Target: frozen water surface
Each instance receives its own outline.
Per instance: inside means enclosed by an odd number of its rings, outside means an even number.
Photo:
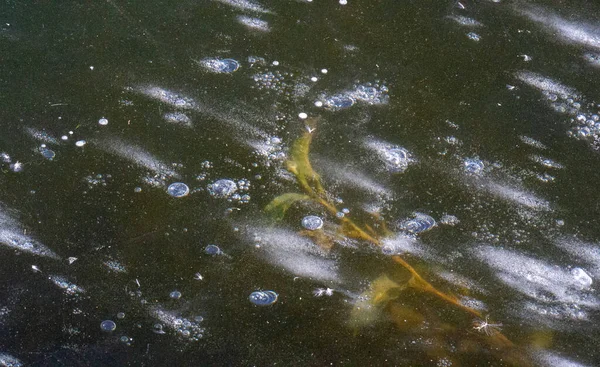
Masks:
[[[77,7],[56,2],[12,2],[2,10],[0,44],[11,45],[2,54],[0,86],[0,257],[0,365],[26,366],[225,365],[419,365],[595,366],[600,358],[600,297],[597,288],[600,271],[600,160],[600,105],[596,83],[600,58],[599,3],[591,1],[485,1],[419,2],[215,0],[179,2],[107,1]],[[504,324],[500,331],[530,363],[512,360],[511,350],[496,348],[497,337],[486,322]],[[449,297],[441,300],[411,270]]]
[[[162,179],[173,177],[177,179],[180,175],[176,172],[165,163],[161,161],[150,153],[142,148],[124,141],[119,138],[115,138],[111,138],[97,141],[96,144],[99,148],[108,152],[116,155],[132,163],[148,170]]]

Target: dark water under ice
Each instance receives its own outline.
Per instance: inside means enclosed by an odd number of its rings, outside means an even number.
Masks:
[[[104,0],[81,2],[1,2],[0,17],[0,366],[253,366],[513,365],[486,346],[486,329],[461,310],[422,292],[404,289],[384,307],[372,306],[382,274],[399,280],[407,277],[392,259],[399,254],[438,289],[455,296],[461,304],[502,325],[501,332],[536,366],[594,366],[599,364],[600,194],[600,5],[587,1],[449,1],[273,0],[129,1]],[[334,215],[315,205],[292,205],[281,222],[273,222],[263,209],[279,194],[302,191],[285,166],[293,145],[307,130],[312,132],[311,163],[322,179],[328,198],[340,211]],[[302,233],[334,230],[343,216],[361,224],[372,223],[374,215],[384,219],[391,233],[378,245],[338,235],[328,252]]]

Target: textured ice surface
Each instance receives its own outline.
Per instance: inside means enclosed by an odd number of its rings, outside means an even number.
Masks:
[[[327,258],[326,254],[315,244],[310,239],[301,236],[293,232],[282,229],[263,227],[258,227],[251,230],[256,234],[253,244],[258,245],[257,251],[265,257],[269,262],[275,266],[281,267],[295,276],[310,278],[314,280],[334,282],[341,282],[337,271],[338,265],[334,260]],[[261,238],[256,241],[256,237]]]

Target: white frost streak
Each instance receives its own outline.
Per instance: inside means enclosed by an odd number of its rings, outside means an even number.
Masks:
[[[503,282],[512,288],[540,302],[548,304],[567,304],[596,309],[600,309],[600,301],[588,292],[586,286],[575,276],[570,272],[556,265],[549,264],[541,260],[537,259],[505,249],[488,246],[480,246],[474,250],[475,256],[497,271],[496,276]]]
[[[547,92],[554,93],[560,95],[572,96],[576,96],[577,94],[576,90],[570,87],[565,86],[558,82],[554,80],[537,73],[532,72],[528,71],[519,71],[515,73],[515,77],[528,85],[537,89],[543,92]]]
[[[269,262],[276,266],[280,266],[296,276],[305,277],[325,282],[340,282],[339,276],[337,272],[337,265],[335,261],[325,258],[325,254],[319,247],[309,240],[294,233],[294,232],[277,229],[265,228],[255,228],[255,232],[261,237],[260,245],[260,249]]]
[[[112,138],[110,139],[105,139],[97,142],[97,147],[121,157],[149,170],[158,175],[164,175],[169,177],[180,178],[179,174],[173,170],[166,164],[162,162],[140,147],[127,143],[117,138]]]
[[[597,28],[585,23],[566,20],[540,7],[530,6],[526,9],[518,9],[519,12],[533,21],[541,24],[547,31],[553,35],[557,35],[565,41],[574,43],[598,49],[600,49],[600,33]]]
[[[6,213],[0,205],[0,245],[4,245],[17,250],[33,254],[38,256],[42,256],[60,260],[60,257],[46,246],[25,234],[19,223]]]

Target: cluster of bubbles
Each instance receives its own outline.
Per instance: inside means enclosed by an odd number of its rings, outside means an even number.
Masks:
[[[373,83],[358,84],[353,86],[353,89],[330,95],[323,95],[315,102],[315,106],[325,108],[334,111],[345,109],[351,107],[357,102],[361,102],[370,105],[376,105],[387,104],[389,100],[388,92],[389,90],[387,86],[377,81]]]
[[[310,215],[304,217],[301,222],[302,226],[306,229],[312,231],[320,229],[323,227],[323,221],[320,217],[312,215]]]
[[[196,316],[191,319],[176,316],[170,312],[160,309],[156,309],[151,313],[162,322],[155,323],[153,327],[153,332],[157,334],[166,334],[165,327],[166,326],[173,330],[176,334],[185,339],[191,341],[197,341],[204,337],[205,329],[200,323],[205,319],[201,316]]]
[[[107,180],[111,180],[112,176],[111,174],[98,174],[94,175],[90,175],[86,176],[83,180],[87,183],[90,189],[99,186],[107,186]]]
[[[281,161],[285,160],[286,156],[282,142],[281,138],[275,136],[271,136],[266,139],[264,143],[260,144],[260,146],[256,146],[256,152],[266,157],[270,161]]]
[[[400,223],[400,229],[404,231],[408,232],[412,234],[417,234],[426,231],[430,229],[436,225],[435,219],[430,216],[426,214],[420,213],[415,213],[413,218],[404,221]]]
[[[376,152],[384,163],[387,170],[392,173],[401,173],[405,171],[414,160],[411,153],[406,149],[399,146],[376,141],[368,141],[365,145]]]
[[[250,181],[246,179],[242,179],[237,182],[229,179],[220,179],[210,184],[209,184],[207,188],[210,195],[216,198],[223,198],[233,202],[248,203],[250,200],[250,194],[240,194],[247,191],[250,189]],[[167,194],[173,197],[178,198],[184,197],[190,194],[190,189],[187,184],[180,182],[174,182],[168,186],[166,190]],[[197,180],[202,181],[206,178],[206,174],[197,175]],[[209,161],[207,164],[210,165]]]
[[[546,172],[538,174],[537,173],[536,178],[541,181],[545,183],[554,181],[556,178],[556,177]]]
[[[584,139],[592,139],[596,148],[599,146],[598,142],[600,134],[600,109],[596,113],[588,114],[579,113],[572,121],[575,125],[572,134],[579,138]]]
[[[49,144],[58,145],[59,143],[58,139],[45,131],[41,130],[31,127],[27,127],[26,129],[25,127],[25,132],[32,138],[41,142]],[[72,130],[71,132],[70,130],[69,134],[73,134]],[[66,139],[62,138],[64,139],[62,140],[68,140]]]
[[[50,275],[48,279],[60,288],[63,289],[66,294],[71,296],[80,294],[85,293],[84,289],[77,285],[68,281],[67,279],[62,276],[54,275]]]
[[[45,158],[49,160],[53,160],[57,154],[50,148],[46,144],[59,145],[61,141],[45,131],[30,127],[24,129],[27,134],[34,139],[43,143],[34,150],[40,154]],[[10,164],[10,169],[15,172],[22,170],[22,164],[18,162]],[[74,131],[70,130],[68,133],[61,136],[60,140],[65,141],[68,141],[70,136],[74,136]],[[82,148],[88,143],[84,140],[79,140],[75,142],[75,146]],[[105,118],[102,118],[97,121],[101,125],[107,125],[109,121]],[[4,153],[2,153],[4,159]]]
[[[522,135],[518,137],[522,142],[530,146],[544,151],[548,147],[541,142],[537,140],[527,136]]]
[[[208,58],[206,58],[196,62],[208,71],[214,73],[225,74],[229,74],[234,72],[238,70],[240,66],[239,62],[233,59]]]
[[[133,338],[131,338],[125,335],[122,335],[119,339],[119,341],[123,343],[128,346],[131,346],[133,341]]]
[[[248,191],[250,186],[250,181],[243,179],[238,181],[238,183],[232,180],[228,179],[220,179],[210,184],[209,184],[207,188],[210,195],[216,198],[226,199],[231,202],[248,203],[250,200],[250,194],[240,194],[240,192]]]
[[[544,97],[550,102],[550,106],[556,111],[560,113],[565,113],[574,116],[578,115],[582,107],[581,100],[581,96],[572,88],[565,86],[558,82],[540,74],[526,71],[516,72],[515,76],[522,81],[531,86],[540,90]],[[586,122],[591,119],[584,115],[582,115]]]
[[[563,169],[564,167],[563,165],[549,158],[547,158],[537,155],[531,155],[530,158],[531,160],[544,166],[548,168],[559,169]]]
[[[228,198],[234,194],[238,189],[237,184],[233,180],[227,179],[220,179],[208,185],[208,190],[210,194],[214,197],[219,198]]]
[[[440,219],[440,223],[445,225],[454,226],[460,223],[460,222],[459,218],[453,215],[448,214],[444,214]]]
[[[389,98],[388,94],[389,90],[387,86],[378,82],[373,83],[369,83],[358,85],[352,90],[350,95],[358,101],[363,102],[370,105],[375,105],[386,104],[389,102]]]
[[[267,62],[263,57],[249,56],[247,60],[251,68],[257,71],[251,77],[254,83],[252,88],[279,96],[289,100],[297,99],[306,96],[311,88],[311,84],[319,79],[315,77],[310,78],[305,75],[300,75],[292,70],[283,70],[278,61]]]
[[[240,179],[237,184],[239,191],[248,191],[250,188],[250,181],[246,179]]]
[[[592,146],[596,149],[600,149],[600,111],[599,106],[589,102],[586,108],[583,104],[583,99],[574,89],[563,85],[551,79],[536,73],[522,71],[515,74],[517,78],[531,86],[540,90],[555,111],[572,116],[571,122],[574,126],[569,135],[580,139],[591,140]]]
[[[285,81],[285,77],[290,74],[286,72],[274,71],[266,71],[268,72],[254,74],[252,78],[256,85],[256,89],[261,90],[269,90],[274,92],[277,94],[282,95],[289,91],[290,85]]]
[[[478,42],[481,40],[481,36],[478,34],[474,32],[469,32],[466,37],[473,41]]]
[[[336,213],[336,217],[338,218],[342,218],[346,215],[350,213],[350,210],[347,208],[343,208],[342,210]]]
[[[260,306],[266,306],[274,304],[278,298],[278,294],[273,291],[256,291],[251,293],[249,297],[249,301],[254,304]]]
[[[191,98],[162,88],[157,86],[142,86],[137,88],[126,87],[124,91],[132,91],[140,93],[146,96],[159,101],[165,104],[178,109],[193,109],[197,108],[196,102]]]
[[[190,117],[184,113],[180,112],[168,112],[163,114],[163,117],[165,121],[173,124],[176,125],[189,128],[193,127],[192,121]]]
[[[460,25],[467,27],[481,27],[484,25],[475,19],[460,15],[451,15],[447,17]]]
[[[126,273],[127,271],[124,265],[123,265],[119,262],[115,260],[109,260],[103,263],[110,271],[117,273]]]
[[[523,312],[527,314],[527,316],[522,316],[530,320],[533,318],[537,319],[538,324],[544,323],[549,326],[555,327],[555,322],[562,320],[588,320],[588,313],[577,304],[553,304],[555,305],[542,304],[534,302],[526,302],[523,307]]]
[[[256,56],[248,56],[247,61],[249,64],[249,65],[251,68],[265,66],[267,63],[266,59],[262,57]]]

